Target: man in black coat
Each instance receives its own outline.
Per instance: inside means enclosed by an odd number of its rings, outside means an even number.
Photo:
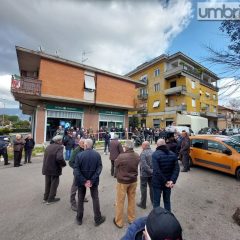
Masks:
[[[60,200],[60,198],[55,198],[56,194],[59,183],[59,177],[62,173],[62,168],[66,166],[66,162],[65,162],[63,154],[62,137],[61,135],[57,135],[52,139],[54,143],[50,144],[46,149],[44,155],[43,163],[42,174],[45,175],[45,190],[43,202],[49,204],[54,203]]]
[[[1,136],[0,137],[0,157],[3,156],[4,160],[4,165],[9,165],[10,163],[8,161],[8,157],[7,148],[9,144],[9,141],[7,137]]]
[[[28,163],[32,163],[31,161],[32,151],[35,145],[35,141],[33,139],[31,134],[28,134],[27,138],[25,140],[24,151],[25,149],[25,159],[24,163],[25,165],[28,161]]]
[[[79,225],[81,225],[84,211],[84,200],[86,193],[86,189],[89,188],[90,190],[93,203],[95,226],[97,226],[101,224],[105,221],[105,217],[101,215],[98,193],[99,177],[101,173],[102,169],[102,163],[100,154],[94,150],[92,148],[93,143],[91,139],[86,139],[84,143],[84,151],[79,153],[76,157],[75,161],[74,170],[74,175],[76,179],[76,183],[78,187],[78,207],[76,220]]]
[[[153,153],[152,158],[153,175],[152,179],[153,193],[153,207],[155,208],[160,206],[161,193],[163,192],[163,194],[164,208],[168,210],[169,211],[171,211],[171,205],[170,200],[171,190],[176,182],[178,177],[180,168],[179,167],[177,156],[173,152],[169,151],[166,145],[166,143],[164,139],[159,139],[157,142],[157,148],[155,152]]]
[[[189,153],[190,155],[190,139],[187,132],[184,129],[182,132],[182,137],[181,148],[179,154],[180,155],[182,160],[183,168],[181,172],[186,172],[190,171],[190,164],[189,162],[190,158]]]

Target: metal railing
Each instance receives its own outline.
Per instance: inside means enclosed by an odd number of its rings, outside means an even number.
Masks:
[[[142,100],[146,100],[148,98],[148,94],[140,94],[139,96],[138,94],[138,99]]]
[[[11,92],[14,93],[20,93],[25,94],[36,95],[40,96],[41,94],[41,89],[42,81],[34,78],[24,77],[19,77],[21,78],[17,79],[12,78],[11,85]]]

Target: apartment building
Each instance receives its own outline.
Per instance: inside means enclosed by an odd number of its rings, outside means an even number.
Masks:
[[[134,108],[135,88],[146,84],[130,79],[129,77],[123,76],[85,65],[39,51],[35,51],[20,47],[16,47],[17,58],[20,72],[20,76],[14,75],[12,79],[11,91],[16,101],[19,101],[23,113],[31,115],[32,123],[32,132],[36,142],[40,144],[50,140],[59,125],[65,127],[79,127],[92,128],[94,132],[98,131],[100,127],[116,127],[124,129],[128,127],[128,111]]]
[[[234,110],[233,109],[228,107],[218,105],[218,128],[221,129],[236,128],[240,128],[240,111]]]
[[[218,88],[217,86],[218,76],[200,64],[184,54],[180,52],[178,52],[172,55],[162,55],[148,62],[144,63],[126,75],[135,80],[139,80],[147,84],[145,86],[141,86],[137,91],[135,101],[135,111],[129,112],[129,117],[138,117],[140,120],[141,126],[154,127],[165,127],[174,122],[178,125],[190,125],[189,120],[196,118],[200,121],[202,117],[208,119],[208,125],[211,127],[217,127],[218,111]]]

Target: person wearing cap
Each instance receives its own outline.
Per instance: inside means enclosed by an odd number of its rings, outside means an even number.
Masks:
[[[141,197],[141,201],[136,205],[139,207],[143,209],[146,209],[147,193],[147,185],[149,186],[150,198],[151,202],[153,202],[152,185],[152,172],[153,174],[152,165],[152,156],[153,152],[150,147],[150,143],[148,141],[144,141],[142,144],[142,148],[143,150],[140,155],[140,183]]]
[[[66,166],[66,162],[65,162],[63,154],[62,137],[61,135],[57,135],[52,139],[53,143],[48,146],[45,150],[44,157],[43,161],[42,174],[45,175],[45,191],[43,201],[43,203],[47,203],[47,205],[54,203],[60,200],[60,198],[56,198],[57,189],[59,184],[59,177],[62,173],[62,168]]]
[[[122,240],[182,240],[182,230],[181,226],[179,222],[173,214],[165,209],[164,209],[160,207],[156,207],[158,208],[153,209],[147,217],[142,217],[136,220],[131,224],[127,230],[126,234],[120,239]]]
[[[133,150],[134,145],[133,141],[126,140],[124,147],[126,151],[120,154],[115,161],[115,166],[117,182],[116,204],[115,211],[115,216],[113,220],[114,224],[119,228],[122,228],[124,224],[123,216],[124,214],[124,205],[126,194],[128,198],[128,222],[131,223],[135,220],[135,199],[137,183],[138,169],[139,162],[140,158],[138,154]]]
[[[114,138],[110,141],[110,155],[109,159],[111,160],[111,176],[114,176],[114,163],[117,158],[119,155],[119,154],[123,152],[123,148],[121,142],[118,141],[118,135],[116,134],[114,134]]]
[[[153,154],[152,157],[153,175],[152,179],[153,193],[153,207],[155,208],[160,206],[161,193],[162,194],[163,192],[163,196],[164,208],[168,210],[169,211],[171,211],[171,205],[170,200],[171,190],[176,182],[178,177],[180,168],[179,167],[178,160],[176,154],[171,151],[169,151],[166,145],[166,143],[164,139],[159,139],[157,142],[157,146],[156,150]]]

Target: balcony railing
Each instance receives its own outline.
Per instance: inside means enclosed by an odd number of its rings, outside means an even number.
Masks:
[[[179,75],[183,75],[184,77],[184,73],[192,76],[200,80],[200,83],[216,91],[217,91],[220,89],[218,88],[212,84],[208,82],[203,80],[202,78],[202,74],[196,69],[187,68],[186,66],[182,65],[168,70],[167,70],[164,75],[165,79],[171,79],[171,78]]]
[[[140,94],[139,96],[138,94],[138,99],[142,100],[146,100],[148,98],[148,94]]]
[[[165,112],[174,111],[186,111],[187,110],[187,106],[185,105],[179,105],[179,106],[165,107]]]
[[[175,87],[167,89],[164,91],[165,95],[171,95],[178,94],[176,93],[182,94],[186,93],[186,86],[178,86],[176,87]]]
[[[204,112],[201,112],[200,115],[208,117],[218,117],[218,113],[210,112],[206,112],[208,111]]]
[[[41,89],[42,81],[37,79],[25,77],[20,77],[19,79],[13,78],[12,77],[11,88],[11,92],[14,93],[27,94],[31,95],[35,95],[40,96],[41,94]]]

